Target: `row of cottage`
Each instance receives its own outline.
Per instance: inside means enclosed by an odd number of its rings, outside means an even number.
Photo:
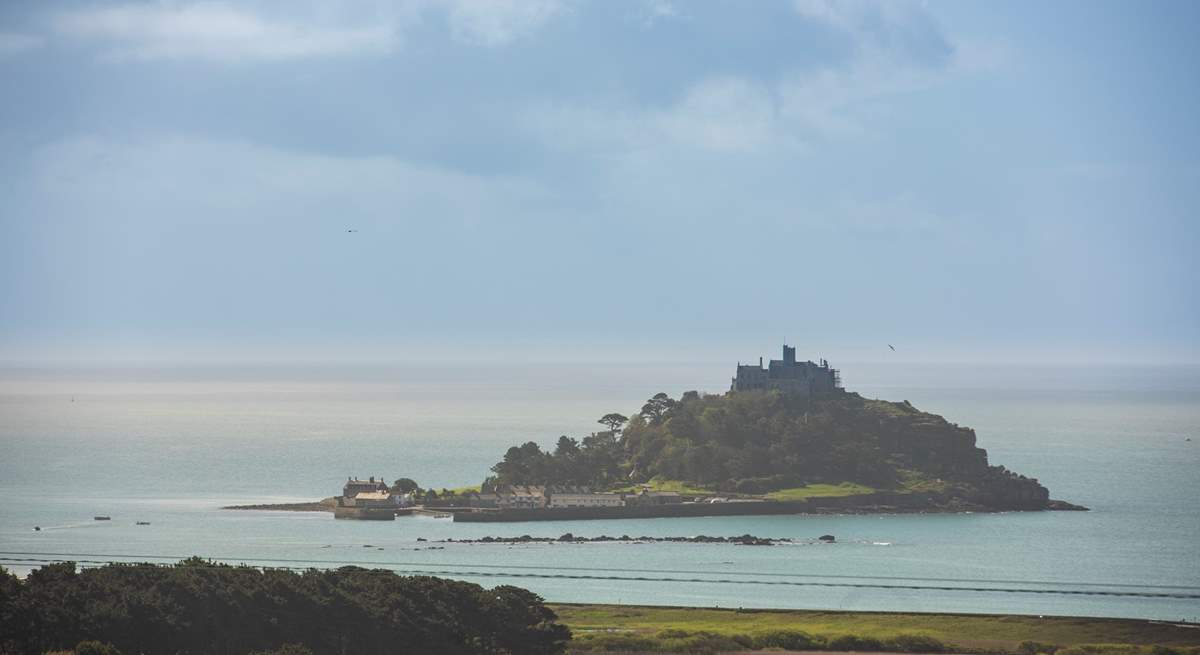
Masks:
[[[393,494],[383,480],[372,477],[368,480],[348,479],[338,505],[346,507],[408,507],[421,504],[433,507],[463,507],[489,509],[532,509],[594,507],[617,507],[674,504],[682,502],[680,494],[642,489],[635,493],[593,492],[585,487],[555,486],[529,486],[503,485],[493,490],[446,496],[434,500],[416,497],[412,494]]]
[[[683,500],[677,493],[652,491],[646,488],[634,493],[594,492],[584,487],[540,486],[503,486],[490,492],[467,494],[466,505],[472,507],[507,509],[533,509],[583,507],[616,507],[673,504],[679,503]]]

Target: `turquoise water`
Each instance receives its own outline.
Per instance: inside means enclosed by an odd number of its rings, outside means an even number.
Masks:
[[[678,366],[637,365],[451,366],[0,371],[0,534],[0,549],[16,571],[15,559],[168,560],[193,555],[274,566],[334,566],[348,562],[525,586],[552,600],[720,606],[1027,613],[1200,620],[1200,592],[1200,369],[1192,367],[1007,367],[843,365],[848,387],[865,395],[910,402],[974,429],[993,461],[1040,479],[1056,497],[1089,506],[1092,512],[882,516],[750,517],[481,525],[414,516],[389,523],[335,521],[327,514],[221,511],[223,504],[313,499],[334,494],[347,475],[407,476],[436,487],[477,483],[508,446],[531,438],[544,443],[596,429],[595,419],[610,411],[630,412],[656,391],[724,390],[731,367],[719,363]],[[478,545],[435,543],[442,538],[558,534],[582,535],[752,535],[806,539],[834,533],[839,543],[754,547],[696,544],[594,544]]]

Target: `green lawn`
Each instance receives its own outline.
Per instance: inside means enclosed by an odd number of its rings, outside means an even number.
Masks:
[[[778,490],[767,494],[767,498],[785,501],[801,500],[814,497],[840,497],[875,493],[875,489],[854,483],[844,482],[836,485],[828,484],[813,484],[800,487]]]
[[[582,644],[591,637],[615,634],[654,636],[666,630],[752,636],[781,631],[801,631],[817,637],[833,638],[848,635],[886,640],[902,635],[920,635],[934,638],[957,650],[997,653],[1015,652],[1021,641],[1033,641],[1065,647],[1086,644],[1165,645],[1175,647],[1200,648],[1200,628],[1140,620],[1002,615],[971,615],[780,610],[739,610],[629,606],[561,604],[552,606],[562,622],[570,627]]]
[[[649,487],[651,491],[673,492],[690,495],[712,495],[716,493],[710,489],[705,489],[683,481],[655,478],[646,483],[628,485],[612,490],[616,492],[633,493],[645,487]]]

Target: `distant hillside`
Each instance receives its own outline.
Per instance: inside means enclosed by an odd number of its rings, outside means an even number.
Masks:
[[[777,391],[740,391],[717,396],[687,392],[678,400],[659,393],[630,419],[612,413],[600,421],[615,429],[587,436],[581,441],[562,436],[553,452],[544,452],[533,442],[509,450],[485,484],[569,484],[611,489],[635,483],[678,481],[695,488],[728,493],[765,494],[782,499],[835,485],[844,491],[864,488],[929,494],[938,506],[948,509],[1044,509],[1052,506],[1047,489],[1034,480],[988,463],[986,451],[977,447],[974,431],[951,423],[939,416],[919,411],[909,403],[867,399],[855,393],[787,394]]]

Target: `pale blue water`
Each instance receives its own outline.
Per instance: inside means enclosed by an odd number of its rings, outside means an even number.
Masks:
[[[43,559],[118,560],[199,556],[267,565],[335,565],[346,562],[451,575],[486,584],[510,583],[533,589],[551,600],[722,606],[1026,613],[1200,620],[1200,599],[1034,593],[1029,590],[1200,595],[1200,368],[1105,367],[1057,368],[843,365],[848,387],[869,396],[902,400],[974,428],[993,461],[1040,479],[1059,498],[1090,506],[1093,512],[883,516],[753,517],[479,525],[416,517],[389,523],[336,521],[326,514],[221,511],[220,504],[311,499],[333,495],[347,475],[411,476],[426,485],[453,486],[478,482],[508,446],[531,438],[550,445],[558,435],[590,432],[596,418],[609,411],[631,412],[656,391],[725,390],[731,366],[718,363],[687,365],[401,366],[376,368],[0,371],[0,549],[9,560],[38,552]],[[754,535],[808,539],[831,532],[840,543],[759,548],[692,544],[448,545],[437,551],[417,539],[560,533],[583,535]],[[895,586],[1016,588],[1019,592],[901,589]],[[672,580],[595,580],[599,576]],[[96,514],[112,515],[112,522],[94,522]]]

